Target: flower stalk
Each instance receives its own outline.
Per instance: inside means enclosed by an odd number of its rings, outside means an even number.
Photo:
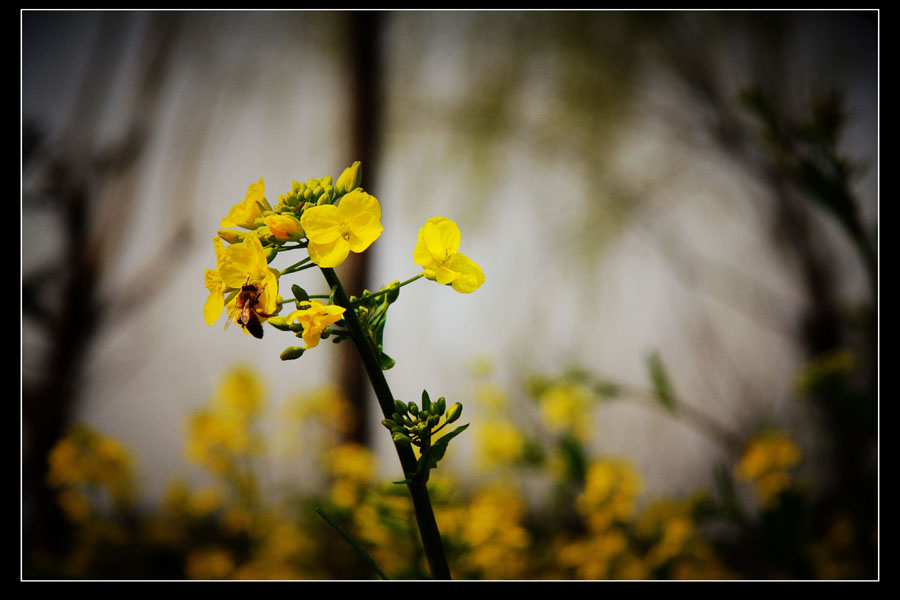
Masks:
[[[395,445],[413,503],[417,522],[423,546],[432,576],[436,579],[451,579],[449,568],[425,481],[411,476],[417,469],[417,462],[411,446]],[[332,290],[335,304],[348,309],[344,313],[344,320],[351,337],[357,349],[385,419],[389,419],[394,411],[394,398],[385,378],[377,356],[377,352],[362,327],[336,272],[331,268],[320,269]]]

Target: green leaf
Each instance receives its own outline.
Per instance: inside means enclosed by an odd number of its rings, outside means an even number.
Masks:
[[[451,432],[443,436],[432,444],[431,446],[424,450],[419,460],[416,472],[413,478],[417,480],[425,473],[429,470],[436,468],[437,464],[443,457],[450,441],[465,430],[470,424],[466,424],[457,428]]]
[[[669,411],[674,411],[676,403],[675,395],[666,371],[657,352],[653,352],[646,359],[648,370],[657,400]]]
[[[331,526],[351,545],[382,579],[387,580],[389,579],[377,563],[361,544],[348,532],[334,521],[321,509],[316,509],[316,513],[318,514]]]
[[[382,370],[388,370],[393,367],[396,363],[396,361],[383,352],[379,352],[379,358],[380,366]]]

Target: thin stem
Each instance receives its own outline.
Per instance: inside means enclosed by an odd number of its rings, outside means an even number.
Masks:
[[[416,471],[417,463],[411,446],[395,446],[412,500],[422,542],[432,576],[436,579],[450,579],[449,568],[425,482],[421,481],[412,481],[410,475]],[[394,399],[380,366],[376,352],[361,325],[342,285],[334,270],[330,268],[321,268],[323,275],[334,291],[334,303],[347,309],[344,314],[344,319],[368,376],[385,419],[390,419],[394,411]]]
[[[390,286],[385,289],[379,291],[371,294],[365,297],[366,300],[386,294],[396,289],[398,289],[415,281],[422,277],[425,273],[423,272],[404,281],[395,286]],[[363,299],[358,299],[352,303],[352,306],[359,306]]]
[[[308,257],[300,261],[284,269],[279,272],[279,276],[292,273],[301,271],[310,268],[314,268],[316,265],[312,263],[310,258]]]

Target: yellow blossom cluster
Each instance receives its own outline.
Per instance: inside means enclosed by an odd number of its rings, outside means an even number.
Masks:
[[[264,394],[262,383],[253,371],[245,367],[237,367],[227,373],[217,392],[207,407],[196,412],[189,418],[187,447],[186,452],[189,459],[219,475],[234,474],[238,471],[242,458],[260,452],[262,437],[253,429],[254,422],[263,406]]]
[[[468,504],[438,511],[436,515],[442,534],[465,549],[456,567],[465,576],[492,579],[516,579],[528,575],[530,562],[529,551],[532,540],[531,535],[523,525],[526,511],[525,503],[519,495],[509,487],[496,485],[487,487],[476,492]]]
[[[576,499],[576,508],[593,530],[598,531],[605,530],[614,522],[628,519],[634,511],[636,500],[643,488],[642,478],[625,459],[604,459],[595,461],[588,466],[584,489]]]
[[[767,506],[776,501],[780,493],[790,485],[790,470],[798,464],[802,457],[802,449],[785,431],[773,430],[764,432],[751,440],[735,470],[736,475],[739,480],[750,482],[761,504]]]
[[[565,381],[551,386],[542,393],[538,399],[543,419],[551,431],[562,432],[570,432],[580,439],[586,439],[591,432],[593,395],[588,387],[578,383]]]
[[[293,180],[290,192],[281,195],[273,208],[266,198],[266,186],[263,177],[249,186],[244,199],[233,206],[222,220],[214,245],[217,267],[205,270],[205,285],[209,292],[204,308],[204,319],[212,325],[226,308],[230,319],[259,339],[263,336],[262,324],[277,314],[284,301],[279,295],[280,276],[304,269],[306,260],[323,269],[331,269],[343,263],[350,253],[364,253],[383,233],[381,204],[361,187],[361,168],[358,160],[345,170],[333,185],[330,176],[299,182]],[[483,284],[485,278],[482,269],[459,250],[461,232],[453,221],[444,217],[433,217],[420,229],[413,255],[414,263],[423,267],[423,272],[400,286],[423,276],[463,293],[471,293]],[[270,322],[280,329],[290,330],[293,320],[302,326],[305,348],[291,348],[283,359],[296,358],[305,350],[315,347],[327,326],[340,320],[344,308],[297,296],[297,310],[284,320]],[[280,272],[267,266],[281,251],[307,249],[308,257]]]
[[[69,518],[77,522],[86,521],[99,506],[90,501],[99,494],[118,508],[128,507],[134,499],[135,491],[132,455],[128,449],[118,441],[103,435],[84,425],[76,425],[56,443],[49,455],[48,485],[57,490],[57,500]]]

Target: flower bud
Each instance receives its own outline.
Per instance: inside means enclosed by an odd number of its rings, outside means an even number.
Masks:
[[[392,437],[393,441],[398,445],[403,446],[407,446],[411,444],[412,440],[406,435],[402,433],[395,433]]]
[[[446,409],[446,401],[444,397],[440,397],[436,403],[435,409],[434,413],[438,415],[438,416],[443,415]]]
[[[278,329],[282,331],[287,331],[291,330],[291,322],[284,316],[274,316],[267,319],[267,323]]]
[[[407,407],[405,403],[399,400],[395,400],[394,403],[395,410],[400,414],[405,414],[408,412]]]
[[[310,300],[308,293],[301,287],[299,285],[293,284],[291,288],[292,293],[298,303],[301,302],[309,302]]]
[[[381,422],[383,426],[384,426],[389,429],[392,429],[398,426],[396,422],[390,419],[383,419]]]
[[[461,403],[457,402],[452,405],[447,411],[447,423],[451,423],[459,419],[461,415],[463,407]]]
[[[430,398],[427,393],[427,392],[423,390],[422,397],[422,411],[425,413],[429,413],[431,408],[431,403]]]
[[[408,411],[411,415],[416,416],[419,414],[419,410],[417,405],[413,402],[409,402],[407,407]]]
[[[230,229],[219,229],[216,234],[222,239],[230,244],[241,243],[243,240],[245,234],[242,232]]]
[[[340,195],[348,193],[361,185],[361,162],[356,160],[350,167],[346,168],[338,179],[335,185],[335,192]]]
[[[280,356],[281,360],[293,360],[299,358],[304,352],[304,348],[296,347],[289,347],[282,352]]]

